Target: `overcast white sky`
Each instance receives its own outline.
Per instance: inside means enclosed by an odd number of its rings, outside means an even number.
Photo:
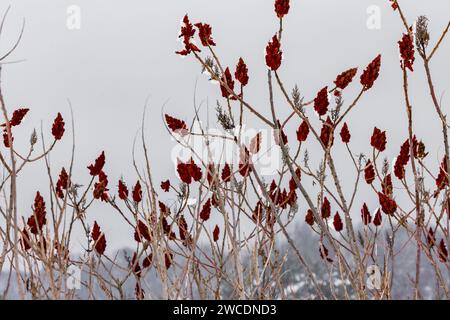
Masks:
[[[76,147],[75,180],[81,183],[89,181],[86,167],[104,149],[107,156],[106,170],[110,178],[111,190],[122,174],[130,185],[136,181],[131,158],[132,141],[139,126],[145,98],[151,96],[147,135],[157,182],[166,177],[174,178],[174,171],[169,159],[173,144],[162,123],[161,106],[168,99],[167,112],[186,119],[193,114],[192,101],[195,83],[198,79],[197,99],[210,101],[213,106],[219,89],[208,83],[191,56],[184,60],[173,53],[181,47],[177,39],[181,18],[188,12],[192,20],[211,23],[218,53],[224,64],[234,66],[240,56],[246,60],[250,70],[250,83],[247,90],[248,98],[263,114],[269,115],[264,57],[264,48],[277,29],[277,21],[273,12],[273,0],[174,0],[162,1],[142,0],[126,1],[86,0],[82,1],[50,0],[1,0],[0,14],[11,4],[11,10],[0,45],[0,53],[7,49],[17,36],[23,18],[27,19],[23,40],[11,60],[26,59],[23,63],[4,66],[2,79],[6,100],[10,110],[22,106],[30,107],[31,111],[15,136],[18,145],[25,148],[33,127],[39,128],[41,119],[48,133],[52,121],[59,110],[69,120],[68,98],[73,102],[76,126]],[[284,58],[280,73],[290,89],[296,82],[307,99],[313,98],[319,89],[332,82],[337,74],[349,68],[358,66],[360,71],[380,52],[383,56],[382,73],[376,85],[365,97],[350,118],[349,124],[353,137],[352,146],[355,151],[368,151],[368,142],[374,125],[387,130],[389,140],[387,156],[395,156],[406,137],[406,116],[404,111],[397,43],[404,31],[398,15],[392,11],[387,0],[294,0],[285,22],[283,46]],[[443,152],[435,141],[440,137],[436,119],[423,77],[422,67],[418,64],[411,82],[417,134],[423,137],[434,158],[428,161],[437,165]],[[421,13],[429,16],[433,44],[450,17],[450,0],[403,0],[401,4],[411,24]],[[47,193],[43,162],[26,169],[20,178],[19,208],[28,216],[35,192],[41,187]],[[121,232],[122,220],[104,204],[97,204],[90,220],[97,219],[105,228],[110,246],[119,247],[131,240],[129,232]],[[444,111],[449,107],[446,90],[450,89],[450,42],[446,39],[432,65],[439,94],[443,94]],[[71,139],[67,135],[63,144],[57,146],[51,158],[55,167],[68,166]],[[71,4],[81,7],[81,30],[70,30],[66,27],[67,9]],[[366,10],[371,5],[378,5],[381,11],[381,30],[369,30],[366,25],[368,17]],[[345,162],[339,165],[345,177],[349,165]],[[248,125],[261,126],[259,121],[250,121]],[[348,101],[353,97],[354,91],[349,90]],[[280,110],[289,108],[280,102]]]

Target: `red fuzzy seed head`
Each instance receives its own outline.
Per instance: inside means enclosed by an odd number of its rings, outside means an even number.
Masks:
[[[41,192],[37,192],[34,201],[33,214],[28,218],[27,223],[31,233],[36,235],[40,233],[42,230],[43,226],[47,224],[46,215],[46,205],[43,198],[40,193]]]
[[[260,202],[262,201],[258,201],[252,213],[252,220],[256,223],[261,223],[263,216],[263,204]]]
[[[203,206],[201,211],[200,212],[200,218],[204,221],[205,221],[209,220],[211,212],[211,201],[209,198]]]
[[[240,82],[242,86],[246,86],[248,84],[249,78],[248,74],[248,70],[247,66],[242,58],[240,58],[236,67],[235,76],[236,79]]]
[[[261,142],[262,136],[261,132],[260,132],[254,136],[250,142],[249,151],[253,154],[257,154],[260,150],[261,146]]]
[[[394,11],[398,9],[398,5],[396,0],[388,0],[391,2],[391,6]]]
[[[342,90],[346,88],[352,81],[357,72],[357,68],[353,68],[343,72],[343,73],[337,76],[336,81],[335,79],[334,83],[336,86],[338,88]]]
[[[199,32],[199,37],[203,46],[207,47],[208,46],[215,46],[216,44],[212,38],[212,29],[210,25],[208,24],[198,23],[194,25],[198,28]]]
[[[60,140],[62,137],[65,131],[65,123],[61,114],[59,113],[58,112],[57,116],[54,121],[52,128],[52,135],[54,136],[55,140]]]
[[[142,200],[142,190],[141,186],[140,181],[137,181],[137,182],[133,189],[132,194],[133,200],[137,203],[141,202]]]
[[[191,44],[191,40],[195,34],[196,30],[193,27],[193,26],[190,22],[188,15],[186,14],[183,19],[181,30],[179,37],[183,39],[184,49],[180,50],[175,53],[180,55],[185,56],[191,53],[192,52],[199,52],[201,51],[197,46],[192,43]]]
[[[367,183],[370,184],[375,180],[375,171],[372,163],[371,160],[368,160],[365,167],[364,172],[364,176]]]
[[[99,175],[103,168],[105,164],[105,155],[104,150],[99,157],[95,160],[95,163],[89,166],[88,167],[91,176],[95,176]]]
[[[395,201],[388,196],[380,192],[378,192],[379,200],[382,211],[387,214],[393,216],[397,209],[397,205]]]
[[[341,232],[343,229],[343,224],[340,216],[338,212],[337,211],[334,217],[333,224],[333,225],[335,229],[337,232]]]
[[[382,221],[382,215],[380,209],[378,209],[375,215],[373,220],[373,224],[377,227],[381,225]]]
[[[219,240],[220,231],[220,227],[219,229],[218,225],[216,225],[213,231],[213,241],[216,242]]]
[[[119,180],[118,187],[118,195],[121,200],[126,200],[128,197],[129,192],[127,187],[123,181],[121,180]]]
[[[278,18],[282,18],[289,13],[290,5],[289,0],[276,0],[274,5],[275,9],[275,13],[276,13]]]
[[[105,251],[106,247],[106,239],[105,235],[101,231],[100,227],[95,220],[94,225],[91,234],[91,236],[94,242],[94,248],[96,252],[100,255],[103,255]]]
[[[30,110],[27,108],[21,108],[14,111],[12,116],[10,120],[10,126],[15,126],[20,125],[23,119],[28,112]],[[1,125],[4,126],[5,126],[5,124]]]
[[[296,190],[298,186],[296,182],[293,175],[289,181],[289,190],[292,191]],[[301,179],[301,172],[300,168],[297,168],[295,172],[295,176],[297,177],[300,182]]]
[[[69,184],[69,177],[65,169],[66,168],[62,168],[58,181],[57,181],[55,190],[58,197],[62,199],[64,198],[64,194],[63,190],[65,190],[68,188]]]
[[[242,177],[246,177],[250,174],[251,170],[251,165],[250,167],[251,161],[250,153],[246,147],[242,147],[240,152],[240,156],[238,170]]]
[[[303,142],[306,141],[307,138],[310,130],[307,122],[304,120],[300,125],[296,133],[297,133],[297,139],[299,142]]]
[[[186,123],[183,121],[170,116],[171,115],[165,114],[165,119],[167,124],[169,128],[172,132],[180,134],[182,136],[184,136],[188,134],[188,129]]]
[[[387,140],[386,135],[386,131],[382,131],[376,127],[375,126],[371,139],[371,146],[378,150],[378,151],[383,152],[386,148]]]
[[[427,234],[427,243],[430,248],[431,248],[435,245],[436,241],[435,233],[434,232],[432,228],[430,227]]]
[[[402,39],[398,42],[401,58],[401,67],[405,69],[409,69],[412,73],[413,69],[413,65],[415,60],[414,53],[414,44],[412,34],[408,33],[404,33]],[[410,28],[411,33],[412,32],[412,28]]]
[[[447,263],[448,261],[448,251],[446,245],[443,238],[440,242],[439,245],[438,250],[439,256],[439,260],[443,263]]]
[[[221,177],[223,182],[227,183],[227,182],[231,181],[231,169],[229,164],[227,163],[225,163],[225,165],[222,171]]]
[[[361,215],[362,221],[364,225],[367,225],[371,223],[372,218],[370,214],[369,210],[366,204],[365,202],[361,210]]]
[[[266,64],[271,70],[275,71],[281,66],[282,56],[282,52],[280,49],[280,43],[276,35],[274,35],[272,39],[268,44],[266,48]]]
[[[234,85],[235,83],[233,79],[230,71],[228,67],[227,67],[225,71],[223,77],[222,75],[221,81],[227,85],[228,87],[228,89],[223,85],[220,86],[222,95],[225,98],[227,98],[231,96],[232,95],[228,90],[229,88],[232,92],[234,89]]]
[[[325,122],[324,122],[322,127],[321,132],[320,138],[323,144],[326,148],[330,148],[333,145],[334,141],[334,137],[333,133],[334,129],[333,122],[332,124],[331,120],[329,116]]]
[[[346,144],[350,142],[351,135],[348,126],[345,122],[341,130],[340,135],[343,143],[347,143]]]
[[[169,192],[171,184],[170,185],[170,180],[165,180],[167,181],[162,181],[160,187],[161,185],[161,189],[165,192]]]
[[[325,197],[322,204],[321,211],[321,217],[324,219],[328,219],[330,217],[331,213],[331,208],[329,200]]]
[[[149,229],[146,223],[145,223],[141,220],[139,220],[135,229],[134,239],[138,242],[141,242],[145,240],[150,241],[152,240],[152,237]]]
[[[379,75],[381,64],[381,55],[378,55],[366,68],[361,76],[360,81],[362,85],[364,90],[369,90],[377,79]]]
[[[439,173],[436,179],[436,185],[438,189],[438,190],[442,190],[447,186],[449,185],[447,164],[447,158],[445,155],[444,158],[441,163]]]
[[[328,87],[323,87],[318,93],[315,99],[314,100],[314,108],[320,117],[321,116],[325,115],[327,113],[329,104],[328,93]]]
[[[184,241],[189,238],[187,221],[183,215],[181,215],[178,220],[178,221],[180,240]]]
[[[30,236],[25,227],[21,232],[21,237],[20,241],[22,249],[26,251],[30,249],[31,247],[31,241]]]
[[[305,217],[305,221],[308,225],[313,226],[315,221],[314,215],[312,210],[310,208],[307,212],[306,216]]]

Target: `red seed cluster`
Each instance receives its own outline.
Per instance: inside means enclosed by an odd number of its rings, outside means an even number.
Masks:
[[[119,180],[118,187],[118,195],[121,200],[126,200],[128,197],[129,192],[127,187],[123,181],[121,180]]]
[[[394,11],[398,9],[398,5],[396,0],[389,0],[391,3],[391,7],[392,7]]]
[[[100,156],[96,159],[94,164],[92,164],[89,166],[88,167],[91,176],[95,176],[99,175],[103,168],[105,164],[105,155],[104,151],[103,151]]]
[[[191,23],[187,14],[186,14],[183,19],[183,23],[179,37],[183,39],[184,49],[180,50],[175,53],[184,56],[188,55],[192,52],[199,52],[201,51],[197,46],[192,43],[191,44],[191,40],[195,34],[196,31]]]
[[[225,163],[225,165],[222,171],[221,175],[222,181],[226,183],[230,181],[231,181],[231,169],[229,164],[227,163]]]
[[[266,48],[266,64],[271,70],[276,71],[281,66],[282,56],[282,52],[280,49],[280,43],[277,36],[275,34],[272,39],[268,44]]]
[[[216,44],[212,38],[212,29],[210,25],[209,24],[197,23],[194,25],[198,28],[199,32],[199,37],[203,46],[207,47],[208,46],[215,46]]]
[[[10,120],[10,126],[16,126],[20,125],[23,119],[28,112],[30,110],[27,108],[22,108],[15,110],[13,113],[13,115]],[[5,126],[4,124],[1,126]]]
[[[161,185],[161,189],[165,192],[169,192],[171,184],[170,185],[170,180],[165,180],[167,181],[162,181],[160,187]]]
[[[333,130],[334,132],[334,127],[331,121],[330,117],[328,117],[326,121],[323,124],[321,131],[320,139],[325,147],[328,148],[332,146],[334,141],[334,137]]]
[[[181,134],[183,136],[187,134],[188,133],[188,129],[186,123],[183,121],[170,116],[171,115],[165,114],[165,119],[167,124],[169,128],[172,132]]]
[[[447,263],[448,261],[448,251],[446,245],[443,238],[440,242],[439,245],[438,252],[439,256],[439,260],[443,263]]]
[[[330,217],[331,213],[331,208],[329,200],[325,197],[322,204],[321,211],[321,217],[324,219],[328,219]]]
[[[289,181],[289,190],[292,191],[296,190],[298,187],[293,175]],[[297,168],[295,172],[295,175],[300,182],[301,179],[301,172],[300,168]]]
[[[384,213],[393,216],[397,209],[397,205],[395,201],[388,196],[380,192],[378,192],[379,202],[382,209]]]
[[[370,214],[369,210],[366,203],[364,203],[362,208],[361,211],[361,215],[362,221],[364,225],[367,225],[371,223],[372,218]]]
[[[382,215],[380,209],[378,209],[375,215],[373,220],[373,224],[377,227],[381,225],[382,221]]]
[[[314,108],[320,117],[321,116],[325,115],[327,113],[329,104],[328,93],[328,87],[323,87],[318,93],[315,99],[314,100]]]
[[[42,230],[43,226],[47,223],[46,216],[46,206],[43,198],[39,192],[37,192],[35,197],[33,211],[33,215],[28,218],[27,223],[31,233],[36,235],[40,233]]]
[[[200,218],[204,221],[205,221],[209,220],[211,212],[211,199],[208,199],[204,205],[203,206],[201,211],[200,212]]]
[[[341,232],[343,229],[343,224],[340,216],[338,212],[336,212],[336,213],[333,220],[333,225],[335,229],[337,232]]]
[[[414,45],[412,35],[409,33],[405,33],[402,38],[398,43],[402,60],[401,61],[401,67],[413,71],[413,65],[415,60],[414,53]],[[410,30],[412,31],[412,27]]]
[[[250,153],[246,147],[242,147],[240,151],[239,166],[238,165],[239,174],[240,172],[241,176],[246,177],[250,174],[251,170],[251,165],[250,167],[251,161]]]
[[[343,143],[347,143],[346,144],[350,142],[351,135],[348,126],[345,122],[340,132],[340,135]]]
[[[300,142],[302,142],[306,141],[307,138],[310,130],[309,127],[309,126],[305,119],[300,125],[297,131],[296,132],[297,136],[297,140]]]
[[[105,235],[101,231],[100,227],[95,220],[94,225],[91,234],[91,236],[94,242],[94,248],[96,252],[100,255],[103,255],[105,251],[106,247],[106,239]]]
[[[364,172],[364,176],[367,183],[370,184],[375,180],[375,172],[374,167],[371,161],[372,160],[368,160],[365,167]]]
[[[382,184],[382,192],[386,195],[390,196],[390,198],[393,194],[393,187],[391,174],[387,174],[383,179]]]
[[[394,165],[394,173],[397,178],[401,180],[405,177],[405,167],[409,160],[410,156],[410,148],[409,139],[405,141],[401,147],[399,155],[396,160],[395,164]]]
[[[352,81],[356,74],[358,69],[357,68],[353,68],[346,71],[337,76],[336,81],[335,79],[334,83],[336,86],[338,88],[342,90],[346,88]]]
[[[65,190],[68,188],[69,184],[69,177],[64,167],[62,169],[59,176],[58,181],[57,181],[55,190],[58,197],[62,199],[64,198],[64,194],[63,190]]]
[[[282,18],[289,13],[290,5],[289,0],[276,0],[274,5],[275,7],[275,13],[276,13],[278,18]]]
[[[137,181],[137,182],[133,189],[132,193],[132,197],[134,202],[138,203],[142,201],[142,188],[140,182],[141,181]]]
[[[223,97],[226,98],[231,97],[229,96],[233,94],[228,91],[229,88],[229,90],[233,91],[234,89],[234,81],[232,77],[231,73],[228,67],[227,67],[225,71],[223,77],[222,75],[221,81],[228,86],[228,89],[227,89],[225,85],[221,85],[221,92]]]
[[[308,225],[313,226],[315,221],[314,215],[312,210],[310,209],[309,208],[305,217],[305,221]]]
[[[194,181],[200,181],[202,174],[201,168],[198,167],[195,163],[193,159],[191,158],[188,162],[184,163],[179,160],[178,159],[177,171],[181,180],[187,184],[191,184],[193,180]]]
[[[248,74],[248,70],[247,66],[242,58],[240,58],[236,67],[235,76],[236,80],[237,80],[240,82],[242,86],[246,86],[248,84],[249,78]]]
[[[387,140],[386,135],[386,131],[382,131],[376,127],[375,126],[371,139],[371,146],[378,150],[378,151],[383,152],[386,148]]]
[[[65,131],[65,123],[61,114],[59,113],[58,112],[57,116],[54,121],[52,128],[52,135],[54,136],[55,140],[60,140],[62,137]]]
[[[110,190],[107,188],[108,182],[108,178],[106,174],[102,171],[101,171],[98,176],[99,181],[94,184],[94,188],[93,195],[95,199],[99,199],[105,202],[109,201],[109,197],[107,193]]]
[[[139,220],[135,229],[134,237],[135,241],[140,242],[142,242],[146,240],[149,241],[153,240],[152,239],[151,233],[149,228],[146,223],[145,223],[141,220]]]
[[[447,162],[447,158],[445,155],[444,158],[441,163],[439,173],[436,179],[436,185],[439,191],[440,190],[441,190],[445,188],[445,187],[449,185],[448,174]]]
[[[366,68],[361,76],[360,81],[362,85],[364,90],[369,90],[377,79],[378,78],[381,65],[381,55],[378,55]]]

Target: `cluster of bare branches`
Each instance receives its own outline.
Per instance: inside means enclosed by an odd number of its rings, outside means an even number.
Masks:
[[[395,264],[395,258],[406,248],[414,247],[416,272],[411,279],[412,297],[421,300],[421,269],[424,262],[432,267],[437,298],[449,299],[449,235],[450,199],[448,123],[436,90],[430,66],[450,27],[450,22],[437,40],[430,39],[426,17],[419,17],[413,28],[396,0],[390,2],[406,29],[399,42],[405,106],[408,122],[407,136],[393,167],[383,155],[387,142],[386,133],[375,126],[369,149],[356,152],[351,147],[351,135],[346,119],[374,85],[382,68],[380,54],[361,72],[359,92],[347,104],[343,98],[358,72],[357,67],[345,71],[310,100],[304,98],[297,87],[291,90],[284,85],[281,74],[283,22],[290,10],[289,0],[275,0],[275,9],[280,26],[266,48],[268,104],[269,117],[246,98],[245,89],[249,80],[247,64],[240,58],[233,76],[220,60],[210,25],[202,23],[191,24],[188,15],[184,17],[180,36],[184,47],[177,54],[193,57],[210,79],[219,84],[222,98],[216,103],[217,119],[223,133],[213,133],[203,125],[197,108],[190,125],[165,113],[166,129],[190,157],[176,160],[179,183],[168,180],[156,183],[153,177],[149,150],[145,138],[144,113],[139,141],[144,155],[142,163],[133,156],[137,179],[130,185],[123,178],[113,187],[109,186],[105,165],[107,158],[104,151],[87,169],[88,183],[73,182],[74,139],[71,159],[66,168],[53,168],[48,157],[65,132],[65,122],[59,113],[50,129],[54,140],[47,146],[44,128],[39,138],[33,133],[28,151],[23,153],[14,147],[14,132],[29,110],[24,108],[9,112],[0,88],[0,102],[4,118],[3,131],[4,145],[0,158],[5,173],[0,188],[4,199],[0,208],[0,281],[5,283],[1,297],[8,298],[12,287],[17,288],[19,298],[46,299],[71,299],[77,297],[77,290],[68,286],[75,267],[82,271],[81,286],[85,288],[90,299],[98,298],[97,286],[105,298],[127,299],[126,285],[133,283],[135,298],[206,299],[234,298],[241,299],[286,299],[285,281],[288,255],[295,256],[313,290],[312,299],[391,299],[395,275],[402,267]],[[425,71],[430,98],[442,126],[442,143],[446,152],[439,167],[428,161],[425,145],[414,131],[414,113],[409,92],[409,80],[419,66],[417,55]],[[95,201],[101,201],[123,218],[125,233],[129,233],[135,244],[131,254],[123,259],[107,249],[107,239],[114,236],[102,233],[102,227],[87,214]],[[36,161],[45,161],[49,182],[49,193],[37,192],[31,214],[22,216],[17,213],[17,176],[24,167]],[[295,241],[290,228],[298,217],[318,236],[317,253],[330,276],[350,285],[339,292],[331,280],[325,291],[304,253],[307,249]],[[257,165],[257,159],[264,151],[265,139],[275,142],[270,148],[279,150],[279,165],[269,181]],[[380,205],[371,212],[365,203],[359,207],[358,194],[364,186],[369,188]],[[260,122],[261,130],[250,139],[245,136],[244,124],[249,116]],[[76,225],[83,230],[84,251],[78,255],[69,251],[80,237],[73,231]],[[319,162],[310,163],[307,149],[311,145],[320,146]],[[350,161],[354,166],[353,176],[338,171],[338,163]],[[349,157],[335,157],[334,147],[342,142]],[[148,281],[149,277],[158,281],[163,291],[157,296]],[[0,59],[0,69],[20,42],[21,35],[13,48]],[[291,114],[283,120],[278,113],[281,108],[289,108]],[[298,121],[298,130],[290,135],[287,125]],[[201,139],[202,151],[193,146],[193,139]],[[407,240],[397,240],[399,232],[407,232]],[[283,97],[283,105],[276,105],[276,93]],[[197,30],[202,48],[193,41]],[[35,155],[38,139],[43,150]],[[288,248],[280,252],[280,243],[288,243]],[[231,161],[223,155],[233,149]],[[272,135],[264,136],[262,130],[267,129]],[[211,147],[218,142],[222,149]],[[0,27],[1,36],[5,17]]]

